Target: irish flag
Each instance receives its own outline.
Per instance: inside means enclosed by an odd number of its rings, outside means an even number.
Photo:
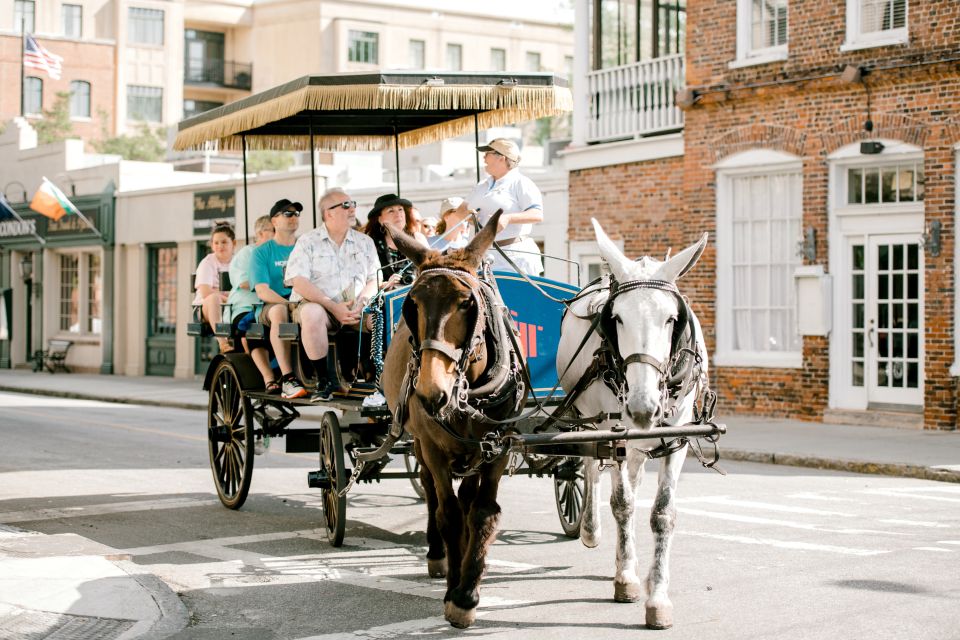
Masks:
[[[44,177],[41,185],[35,194],[29,207],[33,210],[56,221],[68,214],[78,215],[82,216],[74,204],[67,198],[63,192],[47,179]]]

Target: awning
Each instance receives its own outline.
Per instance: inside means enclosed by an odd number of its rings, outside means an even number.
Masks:
[[[394,149],[395,135],[401,149],[458,136],[474,130],[509,125],[572,111],[572,96],[565,80],[546,73],[511,74],[507,73],[432,73],[399,71],[395,72],[351,73],[304,77],[181,121],[173,148],[180,150],[202,147],[205,143],[217,141],[220,149],[239,150],[245,137],[247,149],[309,150],[312,130],[315,149],[334,151],[361,150],[381,151]]]

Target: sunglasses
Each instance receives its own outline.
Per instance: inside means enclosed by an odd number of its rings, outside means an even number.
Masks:
[[[502,154],[494,150],[489,150],[484,153],[484,157],[491,155],[503,157],[506,157]]]
[[[346,210],[348,210],[357,207],[357,202],[354,200],[348,200],[341,203],[338,203],[332,206],[327,208],[326,210],[331,210],[336,208],[341,207]]]
[[[281,215],[288,218],[293,217],[298,217],[301,215],[300,212],[293,210],[286,210],[278,213],[275,215]]]

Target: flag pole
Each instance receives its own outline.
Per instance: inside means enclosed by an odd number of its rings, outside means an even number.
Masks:
[[[27,223],[13,208],[2,193],[0,193],[0,204],[2,208],[11,214],[22,224],[26,227]],[[46,243],[45,239],[40,236],[35,230],[29,232],[38,240],[41,245],[45,245]]]
[[[25,20],[25,15],[21,14],[21,54],[20,77],[20,116],[25,117],[25,49],[26,43]]]
[[[73,210],[80,219],[102,240],[104,239],[101,233],[83,214],[77,206],[67,199]],[[55,185],[44,176],[42,176],[43,181],[50,184],[54,187],[55,191],[61,191]],[[66,199],[65,194],[64,197]]]

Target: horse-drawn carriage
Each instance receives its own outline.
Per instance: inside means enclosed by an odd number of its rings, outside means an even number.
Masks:
[[[307,400],[286,400],[266,393],[262,377],[247,353],[225,353],[213,358],[203,384],[209,392],[208,441],[214,481],[222,503],[233,510],[243,505],[250,487],[257,439],[284,437],[287,452],[319,452],[320,469],[308,475],[309,486],[321,489],[329,542],[338,547],[344,540],[347,494],[353,483],[408,477],[428,504],[428,564],[431,576],[447,575],[446,617],[460,628],[472,623],[486,548],[496,530],[496,486],[505,469],[553,477],[556,503],[564,533],[594,547],[599,534],[595,498],[599,471],[593,459],[615,463],[623,478],[614,480],[617,523],[632,528],[632,491],[645,458],[665,457],[660,479],[663,500],[657,558],[672,534],[672,497],[680,464],[692,438],[715,440],[725,429],[712,421],[714,397],[706,385],[706,357],[697,320],[673,283],[700,258],[706,238],[668,260],[627,261],[597,226],[598,242],[612,274],[585,287],[513,273],[491,273],[482,258],[493,245],[497,216],[465,248],[443,254],[415,244],[398,229],[389,232],[420,274],[414,284],[379,297],[369,311],[378,315],[390,346],[384,362],[375,347],[365,367],[355,355],[360,334],[341,334],[332,361],[341,391],[323,405],[319,428],[292,426]],[[399,149],[470,132],[479,146],[479,130],[569,111],[570,92],[552,75],[430,74],[400,72],[306,77],[181,122],[175,147],[183,149],[217,141],[225,149],[247,149],[395,150],[399,168]],[[664,560],[655,562],[647,608],[648,626],[671,626]],[[616,599],[631,601],[640,598],[632,549],[618,551]],[[296,370],[308,386],[314,376],[298,344],[299,326],[290,323],[279,330],[294,343]],[[389,403],[365,406],[364,398],[380,382]],[[422,363],[439,359],[448,375],[426,373]],[[387,467],[391,455],[406,461],[404,472]],[[454,477],[463,478],[457,498],[448,486]],[[372,383],[358,380],[360,370],[373,371]],[[632,444],[652,439],[661,444],[644,448]],[[312,196],[315,227],[317,196]]]

